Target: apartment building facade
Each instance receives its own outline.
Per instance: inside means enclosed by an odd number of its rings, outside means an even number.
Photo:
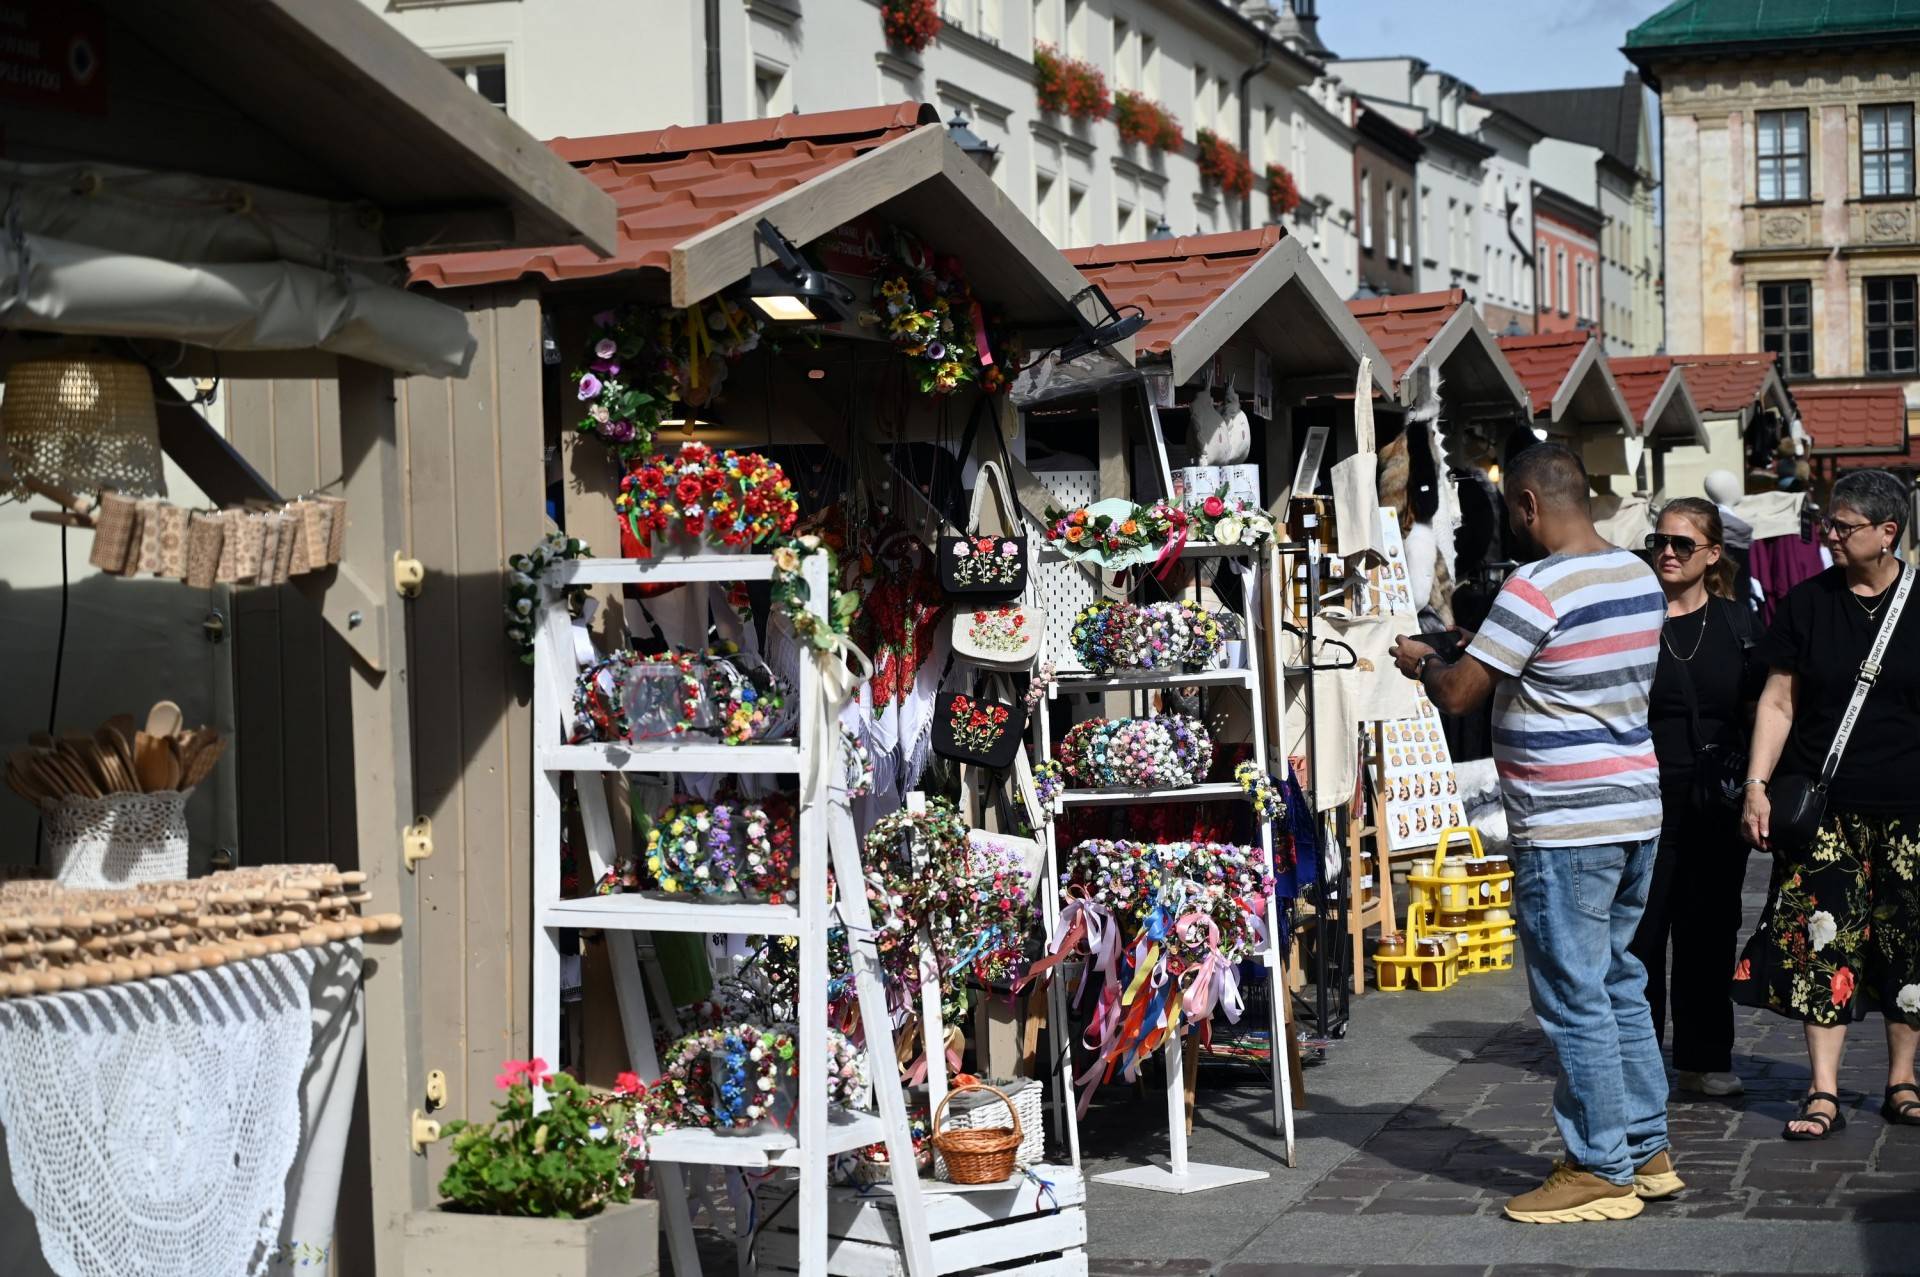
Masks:
[[[1843,15],[1819,6],[1767,8],[1744,22],[1697,30],[1693,4],[1665,10],[1629,33],[1626,52],[1660,93],[1667,184],[1668,328],[1674,348],[1711,354],[1749,350],[1775,351],[1781,376],[1790,384],[1900,384],[1914,423],[1920,398],[1920,202],[1914,176],[1914,114],[1920,93],[1920,17],[1889,2],[1851,6]]]
[[[1489,328],[1497,334],[1521,335],[1536,332],[1534,301],[1534,245],[1530,153],[1543,134],[1519,117],[1490,105],[1474,94],[1461,108],[1462,127],[1488,147],[1490,153],[1484,163],[1479,215],[1483,260],[1480,311]]]
[[[1380,111],[1363,104],[1359,107],[1352,171],[1359,224],[1358,263],[1359,287],[1372,295],[1397,295],[1420,291],[1418,272],[1419,226],[1414,199],[1418,169],[1423,148],[1416,137]]]
[[[995,148],[989,168],[1000,188],[1060,246],[1146,238],[1164,223],[1175,233],[1223,231],[1241,225],[1241,201],[1201,178],[1194,139],[1202,128],[1242,145],[1256,178],[1248,212],[1254,225],[1280,220],[1306,243],[1336,288],[1352,291],[1356,250],[1352,103],[1316,62],[1277,40],[1263,41],[1261,26],[1286,13],[1257,0],[1242,6],[1210,0],[939,0],[940,33],[919,52],[888,41],[878,0],[716,0],[706,5],[628,0],[366,0],[396,26],[539,136],[586,135],[917,100],[931,102]],[[1136,93],[1176,118],[1184,143],[1171,152],[1123,141],[1112,119],[1076,120],[1038,105],[1035,49],[1041,45],[1097,70],[1110,93]],[[1304,199],[1285,217],[1267,199],[1269,164],[1287,167]]]
[[[1536,311],[1533,330],[1538,333],[1557,333],[1596,329],[1602,283],[1601,235],[1606,220],[1599,210],[1541,182],[1532,184]]]

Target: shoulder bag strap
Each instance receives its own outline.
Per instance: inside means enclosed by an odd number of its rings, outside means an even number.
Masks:
[[[996,531],[999,536],[1014,537],[1022,533],[1015,505],[1003,470],[997,461],[987,460],[980,464],[976,477],[972,507],[973,532],[980,535],[980,513],[984,499],[991,493],[998,506],[1001,525]]]
[[[1821,785],[1830,783],[1839,766],[1844,749],[1870,691],[1882,671],[1882,661],[1911,589],[1915,573],[1910,565],[1904,565],[1886,614],[1878,629],[1867,657],[1861,666],[1851,697],[1822,768]]]

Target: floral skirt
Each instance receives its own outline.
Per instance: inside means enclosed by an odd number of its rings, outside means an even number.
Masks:
[[[1877,1009],[1887,1018],[1920,1028],[1920,820],[1833,812],[1809,848],[1775,859],[1766,908],[1737,965],[1732,986],[1734,1001],[1818,1025],[1841,1025]]]

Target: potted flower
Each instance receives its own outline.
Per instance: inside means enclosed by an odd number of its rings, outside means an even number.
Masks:
[[[406,1271],[419,1277],[596,1277],[656,1272],[658,1241],[657,1204],[633,1200],[629,1145],[617,1137],[640,1083],[627,1074],[610,1102],[567,1075],[548,1073],[545,1060],[509,1061],[497,1081],[506,1093],[491,1122],[448,1122],[453,1160],[439,1186],[444,1201],[439,1209],[412,1213],[407,1226]],[[545,1112],[534,1112],[536,1089],[549,1100]]]
[[[1254,183],[1254,173],[1244,154],[1224,138],[1207,129],[1200,129],[1196,136],[1198,168],[1204,181],[1233,197],[1243,197],[1251,193]]]

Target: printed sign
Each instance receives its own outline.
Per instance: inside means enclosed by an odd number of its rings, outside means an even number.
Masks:
[[[46,0],[0,0],[0,102],[77,114],[104,114],[107,109],[105,22],[97,11],[83,4]]]

